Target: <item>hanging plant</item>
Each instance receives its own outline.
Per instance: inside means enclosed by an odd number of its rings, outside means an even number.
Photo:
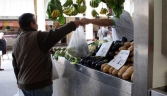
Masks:
[[[65,19],[63,13],[61,3],[59,0],[52,0],[48,3],[47,10],[48,18],[51,20],[56,21],[56,20],[60,22],[60,24],[64,25],[63,24],[65,23]]]
[[[122,8],[123,10],[122,4],[126,1],[124,0],[91,0],[90,2],[90,6],[93,8],[97,8],[100,2],[106,3],[107,6],[111,8],[114,12],[115,13],[115,17],[120,18],[120,16],[122,13]],[[107,14],[107,10],[103,8],[102,8],[100,12],[100,15],[102,13],[103,14]],[[95,11],[92,12],[95,13]]]

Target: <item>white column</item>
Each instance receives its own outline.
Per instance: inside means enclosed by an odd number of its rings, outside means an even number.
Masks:
[[[131,13],[130,10],[131,10],[130,1],[131,0],[125,0],[124,5],[124,9],[130,13]]]
[[[93,25],[92,24],[88,24],[87,26],[86,24],[86,39],[93,39]],[[89,4],[90,0],[85,0],[86,2],[87,9],[86,12],[86,18],[92,19],[93,18],[91,14],[92,9]]]
[[[45,11],[44,0],[37,0],[37,20],[38,26],[38,30],[45,31],[46,30],[45,25]]]

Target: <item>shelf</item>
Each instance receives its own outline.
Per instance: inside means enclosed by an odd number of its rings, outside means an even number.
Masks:
[[[16,34],[12,34],[8,35],[3,35],[4,38],[17,38],[18,35]]]

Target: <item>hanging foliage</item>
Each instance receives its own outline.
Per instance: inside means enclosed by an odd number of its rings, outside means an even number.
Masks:
[[[56,20],[60,22],[60,24],[64,24],[65,22],[65,18],[63,14],[66,14],[68,16],[75,16],[79,14],[84,14],[87,8],[86,5],[85,1],[87,0],[76,0],[76,2],[75,2],[72,0],[67,0],[62,6],[60,0],[51,0],[48,4],[47,8],[47,12],[49,19],[54,21]],[[96,11],[95,8],[97,8],[100,2],[103,2],[104,3],[110,8],[114,11],[115,15],[115,17],[119,18],[122,13],[122,8],[123,10],[122,4],[126,1],[124,0],[91,0],[90,3],[90,5],[93,9],[91,13],[93,17],[95,17],[99,15]],[[101,8],[100,14],[106,14],[106,16],[109,16],[110,15],[106,8]]]
[[[64,24],[65,22],[65,17],[64,17],[62,8],[61,3],[59,0],[52,0],[48,3],[47,10],[48,18],[51,20],[56,21],[56,20],[60,22],[60,24]]]

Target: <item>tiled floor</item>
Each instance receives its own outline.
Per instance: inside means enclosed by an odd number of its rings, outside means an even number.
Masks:
[[[7,55],[4,55],[4,60],[1,61],[1,67],[4,68],[4,71],[0,71],[0,96],[15,96],[13,95],[17,93],[17,86],[15,77],[12,65],[12,58],[11,51],[8,51],[9,59],[8,59]]]

